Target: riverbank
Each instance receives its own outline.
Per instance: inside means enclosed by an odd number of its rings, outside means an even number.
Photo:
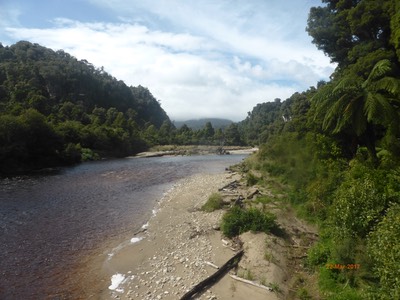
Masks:
[[[239,245],[234,244],[226,239],[218,229],[224,210],[219,210],[209,213],[199,210],[210,195],[230,183],[239,182],[240,189],[225,191],[224,197],[232,200],[241,195],[250,200],[254,191],[247,190],[239,174],[228,172],[223,174],[207,175],[197,175],[181,180],[159,203],[155,215],[145,227],[145,231],[134,236],[128,245],[110,255],[103,268],[109,279],[109,289],[103,293],[102,299],[179,299],[195,285],[217,271],[212,265],[220,267],[232,257],[241,246],[245,253],[239,264],[236,274],[263,287],[258,287],[235,280],[228,275],[194,299],[290,299],[296,286],[303,281],[304,273],[302,262],[306,250],[315,239],[315,231],[296,218],[289,210],[282,210],[275,201],[267,205],[277,216],[277,220],[284,234],[280,237],[264,234],[245,233],[241,235]],[[270,191],[260,191],[265,195]]]
[[[132,243],[113,255],[107,262],[105,268],[109,275],[114,278],[114,286],[103,295],[103,299],[109,299],[110,295],[115,298],[126,299],[177,299],[194,285],[213,273],[215,269],[206,264],[207,261],[220,266],[231,257],[234,253],[230,248],[224,247],[221,241],[221,232],[214,230],[219,224],[223,211],[216,211],[212,213],[207,213],[200,211],[200,207],[206,202],[210,194],[216,191],[230,181],[239,179],[239,175],[232,173],[211,175],[196,175],[180,181],[159,203],[156,214],[149,222],[146,231],[135,236]],[[117,279],[122,280],[121,284],[117,285]],[[210,291],[206,295],[211,296]]]
[[[259,149],[255,147],[241,146],[226,146],[222,147],[220,146],[198,145],[188,145],[184,146],[168,145],[162,146],[156,146],[152,148],[147,151],[136,154],[135,157],[155,157],[166,156],[189,155],[198,155],[219,154],[224,155],[235,154],[239,154],[248,155],[256,152]]]

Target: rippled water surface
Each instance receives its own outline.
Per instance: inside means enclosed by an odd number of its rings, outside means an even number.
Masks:
[[[91,275],[81,273],[80,265],[83,258],[98,253],[105,240],[116,240],[136,231],[147,221],[156,202],[178,179],[197,173],[215,173],[242,160],[245,156],[239,155],[218,156],[163,157],[142,159],[130,158],[90,163],[86,163],[45,176],[34,176],[9,179],[1,179],[0,184],[0,299],[74,299],[83,292],[78,284],[82,277]]]

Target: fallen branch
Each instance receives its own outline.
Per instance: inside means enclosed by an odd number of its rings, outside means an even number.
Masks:
[[[238,250],[230,246],[226,245],[223,244],[222,246],[226,248],[228,248],[233,251],[235,252]]]
[[[240,184],[237,180],[233,180],[235,181],[231,182],[219,189],[219,191],[224,191],[222,190],[228,189],[232,190],[237,188]]]
[[[273,289],[269,287],[259,284],[253,281],[247,280],[232,274],[229,274],[231,278],[232,278],[238,281],[255,286],[259,288],[261,288],[269,291],[273,291]]]
[[[211,262],[207,261],[205,261],[205,265],[206,264],[216,269],[219,269],[219,267]]]
[[[196,285],[189,291],[180,298],[180,300],[190,300],[192,297],[216,282],[225,274],[239,263],[240,259],[245,251],[241,250],[223,265],[220,269],[210,276],[198,284]]]

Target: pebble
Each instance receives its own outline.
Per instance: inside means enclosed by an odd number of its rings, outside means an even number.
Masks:
[[[205,214],[200,211],[196,211],[189,212],[188,207],[177,213],[174,211],[170,213],[176,215],[170,220],[171,224],[165,225],[163,229],[156,232],[147,231],[149,241],[156,239],[155,235],[159,234],[164,236],[167,242],[163,245],[155,245],[158,251],[141,264],[138,269],[145,270],[139,273],[136,269],[135,281],[128,279],[127,286],[126,299],[135,296],[135,299],[153,300],[156,299],[177,299],[185,293],[196,284],[203,280],[209,275],[204,267],[204,261],[211,261],[213,247],[210,244],[207,232],[213,232],[215,226],[219,221],[221,214]],[[205,176],[205,182],[197,183],[209,189],[210,194],[216,190],[211,188],[215,180],[210,176]],[[179,192],[191,195],[190,184],[182,187]],[[211,294],[206,297],[211,300],[217,299],[217,296]],[[174,190],[167,197],[172,200],[174,196]],[[198,202],[189,205],[198,207]],[[167,202],[160,202],[161,205]],[[165,209],[169,210],[169,205]],[[134,273],[130,270],[129,274]]]

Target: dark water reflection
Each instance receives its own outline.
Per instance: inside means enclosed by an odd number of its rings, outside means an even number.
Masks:
[[[111,239],[116,240],[124,238],[141,227],[151,215],[151,210],[157,200],[179,179],[197,173],[210,173],[221,172],[225,168],[242,160],[245,156],[239,155],[228,156],[202,156],[137,159],[130,158],[82,164],[76,167],[63,169],[59,173],[46,176],[36,176],[12,179],[4,179],[0,181],[0,268],[1,275],[0,286],[0,299],[73,299],[82,294],[77,283],[86,274],[80,274],[79,264],[83,257],[97,253],[104,240]]]

